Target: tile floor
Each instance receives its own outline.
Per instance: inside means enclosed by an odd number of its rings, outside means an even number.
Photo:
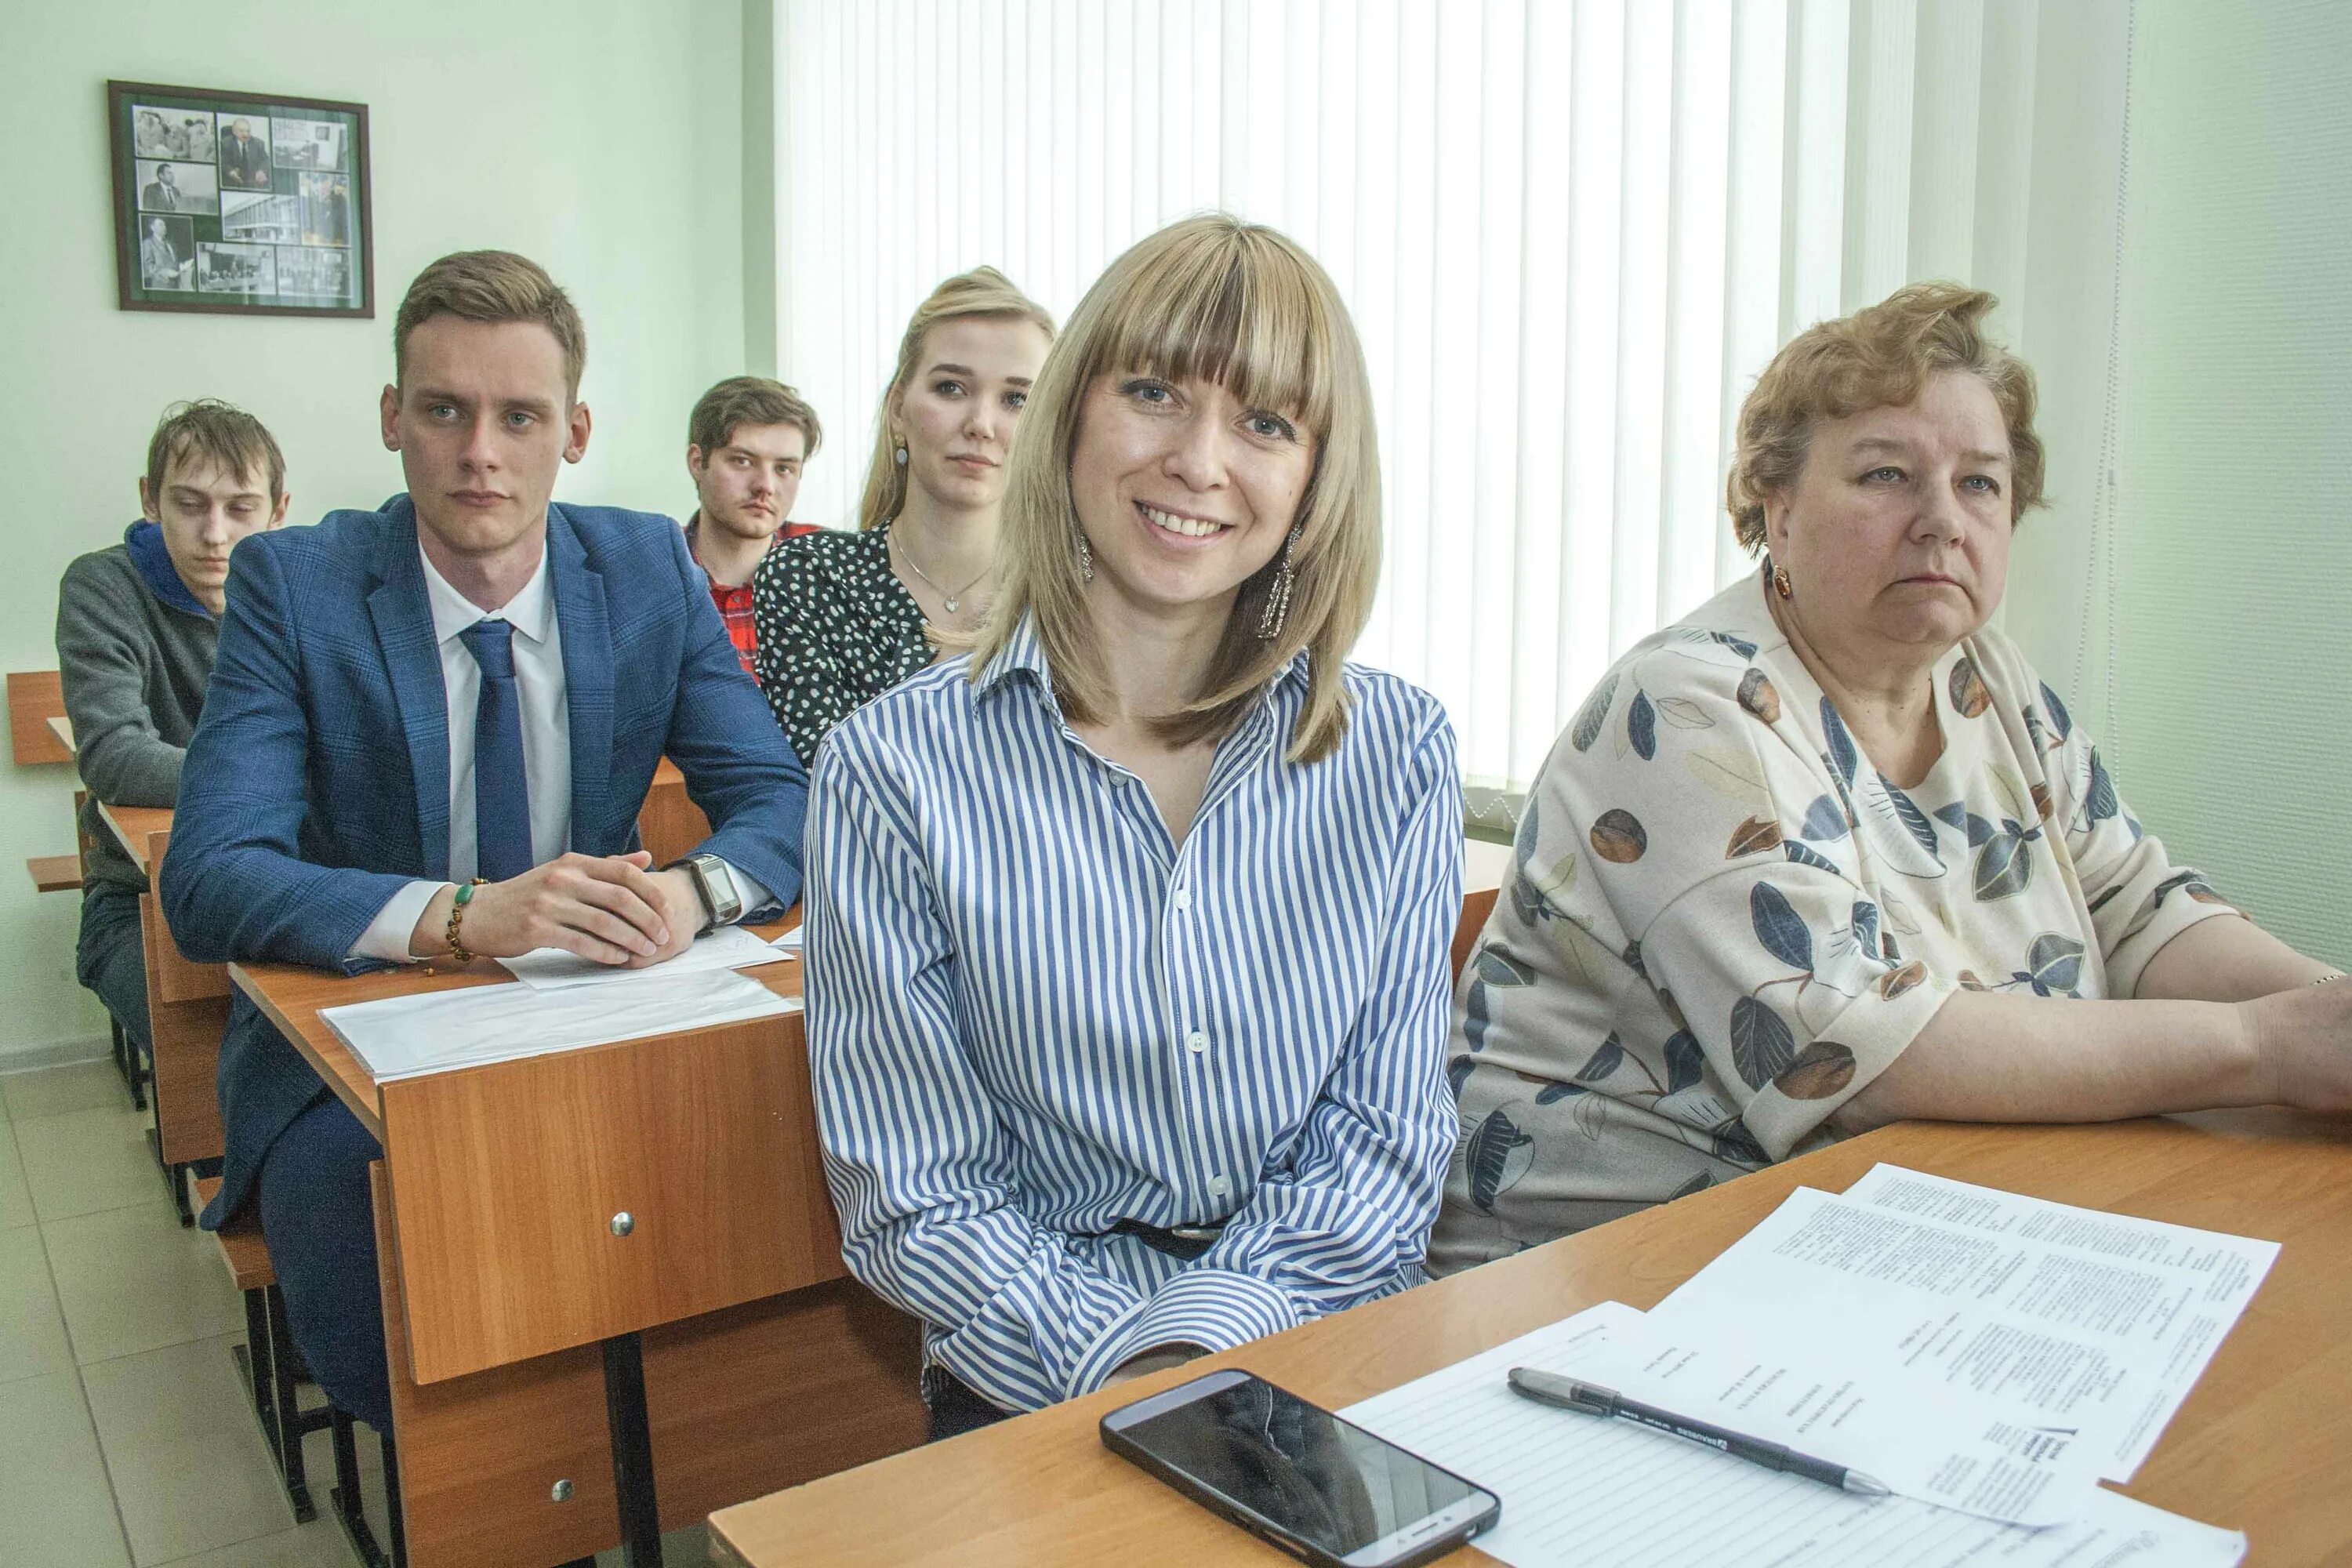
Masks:
[[[305,1450],[320,1518],[295,1525],[230,1353],[244,1339],[242,1305],[207,1234],[181,1227],[144,1139],[145,1114],[135,1111],[110,1062],[99,1060],[0,1076],[0,1564],[66,1568],[353,1568],[356,1561],[325,1508],[333,1467],[326,1431],[311,1434]],[[383,1527],[373,1436],[361,1427],[363,1499],[381,1540]],[[666,1539],[669,1564],[707,1562],[708,1540],[699,1527]],[[617,1551],[598,1562],[618,1568]]]

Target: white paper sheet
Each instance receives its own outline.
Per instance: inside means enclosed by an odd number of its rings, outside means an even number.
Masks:
[[[1609,1302],[1342,1411],[1348,1418],[1494,1491],[1503,1501],[1498,1526],[1476,1542],[1483,1551],[1519,1568],[1584,1568],[1639,1562],[1645,1568],[1793,1568],[1799,1564],[1834,1564],[1841,1568],[1944,1568],[1965,1560],[2026,1568],[2225,1568],[2243,1558],[2245,1537],[2174,1516],[2095,1487],[2081,1521],[2043,1530],[2004,1525],[1900,1497],[1866,1501],[1624,1422],[1595,1419],[1538,1405],[1508,1392],[1504,1377],[1514,1364],[1579,1374],[1612,1330],[1640,1315]]]
[[[1580,1376],[1672,1413],[1748,1436],[1786,1444],[1797,1452],[1859,1470],[1905,1496],[2003,1522],[2046,1526],[2084,1517],[2101,1456],[2095,1447],[2013,1420],[1998,1404],[1979,1397],[1859,1373],[1851,1364],[1806,1360],[1745,1336],[1736,1321],[1717,1321],[1676,1334],[1668,1321],[1638,1319],[1613,1331]]]
[[[2041,1205],[1978,1188],[1937,1194],[1941,1205],[1956,1210],[1969,1196],[2002,1200],[1995,1212],[2020,1218],[2011,1227],[1953,1224],[1875,1202],[1801,1190],[1653,1310],[1653,1331],[1703,1336],[1717,1322],[1806,1363],[1847,1367],[1894,1394],[1906,1386],[1962,1391],[1989,1400],[2019,1426],[2094,1447],[2101,1477],[2126,1480],[2141,1464],[2243,1305],[2261,1272],[2241,1279],[2221,1304],[2205,1303],[2209,1277],[2189,1267],[2028,1235],[2022,1218]],[[1871,1190],[1903,1202],[1907,1188],[1885,1181]]]
[[[643,984],[622,986],[575,985],[547,989],[509,984],[403,996],[323,1009],[320,1017],[380,1081],[394,1079],[797,1011],[802,1005],[740,974],[723,970],[667,974],[652,970]]]
[[[771,945],[787,957],[799,957],[803,950],[803,940],[806,928],[804,923],[793,927],[777,936]]]
[[[2220,1327],[2223,1333],[2254,1295],[2280,1251],[2278,1243],[2078,1207],[1976,1185],[1880,1163],[1843,1196],[1909,1215],[2034,1240],[2123,1261],[2183,1270],[2201,1281],[2200,1301],[2229,1315]]]
[[[603,964],[562,949],[543,948],[498,962],[524,984],[541,989],[595,984],[627,984],[686,973],[756,967],[789,957],[740,926],[725,926],[702,934],[687,950],[657,965],[640,970]]]

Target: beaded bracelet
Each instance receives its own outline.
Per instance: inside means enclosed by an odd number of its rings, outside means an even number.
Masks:
[[[451,911],[446,927],[445,937],[453,960],[461,964],[472,963],[476,956],[463,942],[460,934],[463,914],[477,888],[486,884],[487,879],[478,877],[469,884],[457,888]]]

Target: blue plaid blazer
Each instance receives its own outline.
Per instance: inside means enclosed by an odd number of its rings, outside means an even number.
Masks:
[[[449,781],[446,700],[411,502],[404,494],[378,512],[336,511],[316,526],[253,535],[234,550],[213,680],[184,765],[173,833],[158,886],[163,910],[182,952],[195,962],[289,962],[352,973],[378,966],[345,957],[387,900],[410,879],[447,877]],[[601,856],[636,848],[636,818],[660,758],[670,756],[715,830],[705,845],[791,904],[799,892],[805,773],[740,663],[677,524],[664,517],[618,510],[550,505],[547,542],[566,679],[572,776],[572,848]],[[226,1145],[223,1189],[204,1217],[209,1228],[237,1213],[274,1139],[327,1089],[304,1060],[241,993],[233,997],[217,1076]]]

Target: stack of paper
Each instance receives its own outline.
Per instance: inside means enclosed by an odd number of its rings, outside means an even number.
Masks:
[[[526,984],[501,984],[403,996],[325,1009],[319,1016],[381,1081],[799,1011],[800,1005],[740,974],[724,970],[669,973],[666,967],[643,972],[629,984],[577,984],[543,989]]]
[[[2275,1259],[2276,1244],[2070,1207],[1881,1165],[1842,1197],[1805,1188],[1648,1314],[1611,1302],[1350,1409],[1349,1418],[1496,1491],[1505,1500],[1500,1527],[1480,1546],[1521,1566],[1640,1560],[1649,1564],[1946,1563],[1979,1553],[2008,1565],[2237,1563],[2244,1537],[2168,1515],[2099,1489],[2098,1479],[2127,1479],[2150,1449]],[[1556,1410],[1509,1393],[1505,1375],[1520,1364],[1573,1375],[1652,1405],[1870,1474],[1897,1494],[1874,1503],[1632,1425]]]
[[[1880,1164],[1842,1197],[1804,1188],[1650,1313],[1653,1329],[1718,1344],[1724,1333],[1865,1378],[1895,1397],[1974,1396],[2005,1414],[2021,1428],[2091,1448],[2099,1478],[2130,1479],[2275,1260],[2277,1244],[2070,1207]]]
[[[1641,1332],[1637,1311],[1609,1302],[1341,1412],[1349,1419],[1495,1492],[1503,1501],[1497,1526],[1476,1542],[1482,1551],[1518,1568],[1579,1568],[1638,1562],[1647,1568],[1777,1568],[1813,1563],[1874,1568],[1942,1568],[1962,1562],[1999,1563],[2004,1568],[2227,1568],[2243,1559],[2245,1537],[2166,1513],[2095,1487],[2084,1493],[2081,1517],[2046,1529],[2004,1524],[1900,1496],[1867,1500],[1722,1455],[1625,1421],[1602,1420],[1536,1404],[1507,1391],[1508,1369],[1524,1365],[1596,1380],[1617,1364],[1608,1352],[1612,1331]]]

